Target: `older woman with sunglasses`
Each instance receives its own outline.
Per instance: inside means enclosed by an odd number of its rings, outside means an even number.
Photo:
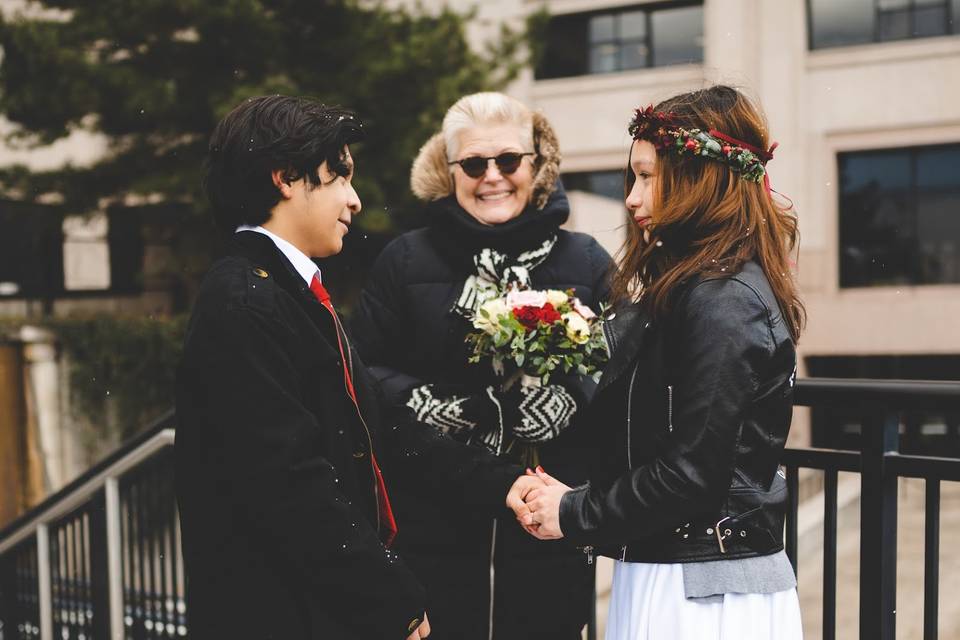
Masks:
[[[531,388],[515,385],[507,392],[488,364],[468,364],[469,349],[463,338],[473,329],[469,320],[481,303],[513,283],[537,289],[573,289],[582,302],[597,310],[607,291],[605,280],[611,264],[609,256],[592,237],[559,229],[569,216],[569,204],[558,179],[560,156],[554,132],[544,117],[501,93],[480,93],[463,97],[448,110],[440,132],[427,141],[413,164],[411,182],[414,194],[427,203],[429,226],[402,235],[385,248],[374,267],[354,319],[354,336],[363,359],[377,376],[390,400],[453,437],[520,460],[520,453],[535,450],[541,463],[572,486],[584,479],[582,465],[568,428],[595,391],[591,379],[578,376],[554,376],[549,385]],[[589,558],[569,544],[537,543],[515,524],[507,511],[503,520],[450,521],[433,506],[402,494],[393,497],[402,519],[396,545],[427,587],[433,637],[441,640],[578,639],[592,603]]]

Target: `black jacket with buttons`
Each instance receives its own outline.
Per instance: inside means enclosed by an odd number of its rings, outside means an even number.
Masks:
[[[783,520],[787,501],[785,482],[778,468],[791,420],[796,358],[793,341],[762,269],[754,262],[747,262],[738,274],[699,278],[680,293],[668,318],[653,323],[643,309],[636,305],[620,311],[607,328],[612,354],[585,423],[590,424],[592,437],[583,441],[593,447],[590,483],[567,493],[561,501],[560,524],[565,536],[579,544],[596,546],[603,555],[636,562],[688,562],[764,555],[782,550]]]
[[[443,510],[459,504],[506,516],[504,497],[520,470],[415,423],[395,428],[400,416],[384,413],[378,387],[355,355],[350,354],[360,416],[345,392],[341,357],[332,319],[266,235],[244,231],[235,237],[231,254],[214,265],[204,280],[189,326],[177,384],[176,485],[188,586],[187,612],[192,638],[310,639],[341,638],[403,640],[421,620],[426,600],[421,585],[395,554],[385,548],[379,539],[370,446],[374,449],[388,488],[404,486],[429,494]]]

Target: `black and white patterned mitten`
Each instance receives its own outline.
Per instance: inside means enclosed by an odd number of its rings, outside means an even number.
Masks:
[[[475,430],[478,425],[490,421],[495,414],[494,408],[486,398],[474,395],[442,395],[437,389],[437,385],[427,384],[413,389],[406,404],[413,412],[418,421],[434,426],[444,433],[454,436],[466,436]]]
[[[519,440],[530,443],[542,443],[553,439],[567,427],[577,409],[576,401],[566,389],[558,384],[535,387],[521,387],[519,393],[518,416],[512,428],[513,435]]]

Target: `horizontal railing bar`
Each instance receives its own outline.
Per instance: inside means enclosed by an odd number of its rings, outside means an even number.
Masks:
[[[855,472],[860,472],[860,453],[856,451],[849,451],[811,448],[807,449],[797,449],[789,448],[784,450],[780,463],[788,467],[800,467],[825,470],[834,469],[838,471]]]
[[[822,378],[805,378],[796,380],[794,404],[800,406],[827,406],[874,411],[881,409],[907,410],[914,409],[960,410],[960,381],[878,380],[872,379]]]
[[[913,455],[894,453],[886,455],[886,461],[893,473],[900,477],[922,478],[953,481],[960,481],[960,458],[949,458]]]
[[[175,423],[175,410],[170,409],[158,418],[142,432],[121,446],[119,448],[62,488],[0,530],[0,542],[13,532],[21,529],[24,523],[35,518],[36,514],[67,498],[80,487],[87,485],[90,479],[100,475],[104,469],[116,464],[131,452],[141,447],[144,443],[149,441],[158,433],[168,430],[173,430]]]
[[[157,432],[134,449],[128,449],[121,458],[106,466],[98,465],[99,472],[91,477],[85,473],[86,480],[78,486],[73,486],[67,495],[61,496],[59,492],[28,513],[26,519],[22,518],[0,533],[0,555],[33,533],[39,525],[57,520],[77,508],[105,485],[108,478],[117,477],[138,465],[144,460],[158,451],[174,444],[175,429],[169,428]]]

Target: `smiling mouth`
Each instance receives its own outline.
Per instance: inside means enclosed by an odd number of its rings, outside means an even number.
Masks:
[[[476,198],[482,202],[496,202],[504,200],[515,194],[513,191],[500,191],[498,192],[494,192],[483,194],[478,194]]]
[[[634,220],[642,227],[647,225],[652,219],[648,216],[634,216]]]

